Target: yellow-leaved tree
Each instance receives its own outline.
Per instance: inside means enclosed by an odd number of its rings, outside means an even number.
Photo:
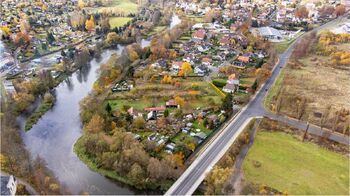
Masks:
[[[91,32],[92,31],[95,29],[95,25],[93,16],[91,15],[90,19],[88,20],[86,20],[85,24],[85,28],[89,31]]]
[[[186,76],[190,73],[192,72],[192,67],[190,63],[186,62],[185,61],[182,65],[180,70],[178,74],[180,76]]]

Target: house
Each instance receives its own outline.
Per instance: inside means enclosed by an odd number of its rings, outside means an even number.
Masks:
[[[203,58],[202,59],[202,63],[201,61],[202,65],[208,66],[211,66],[212,64],[212,59],[209,57],[205,57]]]
[[[134,137],[135,140],[140,141],[141,141],[141,136],[139,134],[135,134]]]
[[[176,102],[176,101],[172,99],[166,102],[166,108],[178,108],[179,106]]]
[[[138,117],[142,117],[143,115],[143,113],[135,110],[133,107],[131,107],[126,111],[132,116],[133,116],[134,119]]]
[[[284,22],[286,18],[287,10],[285,9],[280,9],[276,14],[276,21],[279,22]]]
[[[206,138],[207,136],[205,133],[201,132],[197,133],[194,135],[194,137],[198,144],[202,143]]]
[[[206,72],[204,68],[201,66],[196,66],[194,69],[194,73],[198,75],[199,76],[204,76]]]
[[[183,62],[181,61],[174,61],[174,63],[173,61],[170,69],[172,72],[178,73],[180,70],[182,66]]]
[[[229,37],[227,36],[223,36],[219,41],[220,46],[229,46],[231,42]]]
[[[230,84],[239,85],[239,80],[237,76],[235,75],[237,74],[232,74],[228,77],[227,84]]]
[[[175,150],[176,145],[173,143],[169,143],[171,144],[167,144],[165,147],[165,152],[170,153],[168,154],[172,154]]]
[[[17,181],[15,177],[11,175],[9,176],[1,176],[1,184],[0,189],[1,187],[1,195],[15,195],[17,186]]]
[[[11,80],[4,80],[3,82],[4,88],[8,96],[12,97],[16,95],[16,93],[17,93],[15,88]]]
[[[147,116],[147,120],[156,120],[158,116],[159,115],[160,115],[164,112],[166,108],[163,106],[159,107],[145,108],[143,109],[148,112]]]
[[[259,27],[261,28],[257,28],[258,32],[258,34],[264,38],[269,40],[272,41],[282,40],[283,38],[283,37],[279,30],[276,29],[271,27]]]
[[[223,91],[227,93],[234,93],[236,89],[236,85],[234,84],[227,84],[223,87]]]
[[[240,62],[245,63],[249,63],[250,61],[250,57],[248,56],[240,56],[236,59]]]
[[[204,29],[200,29],[196,31],[192,34],[192,38],[195,40],[199,40],[198,41],[204,40],[204,39],[206,35],[206,31]]]

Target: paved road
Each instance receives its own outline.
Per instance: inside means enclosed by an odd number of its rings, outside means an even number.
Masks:
[[[284,117],[277,116],[265,110],[262,104],[265,97],[268,91],[271,87],[284,66],[286,65],[295,45],[300,40],[300,36],[284,53],[280,55],[279,61],[272,72],[271,76],[251,100],[228,126],[224,128],[210,145],[205,150],[188,168],[164,195],[191,195],[205,178],[205,176],[228,149],[252,118],[259,116],[266,116],[289,124],[296,127],[303,128],[307,125],[302,122]],[[343,143],[349,144],[349,138],[342,138],[342,136],[331,134],[330,138]],[[310,133],[322,134],[323,130],[321,130],[315,126],[310,126]],[[314,30],[321,30],[332,25],[340,19],[337,19]]]

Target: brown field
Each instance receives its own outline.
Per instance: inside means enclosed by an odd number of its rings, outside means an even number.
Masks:
[[[286,68],[285,73],[280,91],[280,96],[282,99],[280,113],[296,118],[298,118],[298,104],[302,98],[306,98],[306,104],[305,111],[301,117],[301,120],[309,121],[314,124],[321,125],[321,119],[320,114],[325,114],[327,110],[331,112],[325,123],[325,127],[341,132],[349,132],[347,127],[349,123],[350,97],[350,66],[346,66],[341,68],[337,68],[330,64],[329,57],[313,55],[309,55],[309,56],[299,60],[304,65],[296,69],[289,66]],[[346,49],[350,44],[341,44],[338,49]],[[341,109],[348,110],[338,116]],[[273,103],[276,104],[276,97],[273,98]],[[317,111],[319,115],[315,114]]]

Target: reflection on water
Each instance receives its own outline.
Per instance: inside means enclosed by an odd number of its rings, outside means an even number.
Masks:
[[[111,55],[117,51],[108,50],[102,53],[101,62],[94,59],[91,61],[90,65],[76,72],[59,85],[55,90],[56,96],[56,102],[52,110],[48,111],[29,132],[22,132],[23,139],[28,149],[31,153],[33,158],[40,156],[47,162],[49,169],[51,169],[61,182],[67,186],[72,193],[77,194],[85,190],[91,194],[133,194],[134,192],[128,188],[113,182],[95,172],[91,171],[84,163],[79,160],[73,150],[73,146],[76,141],[81,135],[81,124],[79,114],[79,101],[89,93],[94,82],[98,76],[97,72],[100,65],[108,60]],[[23,117],[19,117],[19,121],[23,129],[24,122]]]

